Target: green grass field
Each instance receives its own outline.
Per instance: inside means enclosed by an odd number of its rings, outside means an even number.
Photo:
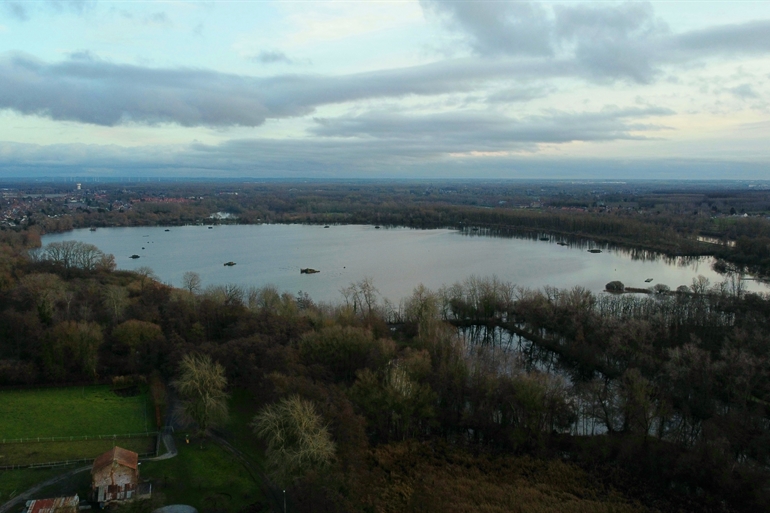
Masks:
[[[73,460],[87,458],[93,458],[111,449],[116,445],[141,454],[153,453],[156,445],[156,437],[137,437],[99,440],[16,443],[0,444],[0,466],[21,465]]]
[[[228,434],[227,440],[232,446],[241,451],[254,463],[260,466],[264,464],[264,458],[263,445],[253,431],[250,425],[258,410],[255,399],[248,391],[237,389],[231,393],[230,406],[230,418],[225,430]]]
[[[150,408],[150,399],[146,393],[131,397],[120,397],[113,393],[108,386],[88,386],[42,389],[0,391],[0,439],[118,434],[136,433],[155,430]]]
[[[230,454],[211,441],[204,441],[202,448],[200,443],[185,444],[184,436],[178,436],[177,443],[179,453],[177,457],[167,460],[143,463],[141,469],[141,477],[153,479],[153,493],[162,494],[164,504],[189,504],[201,511],[214,510],[234,513],[259,500],[262,496],[259,483],[252,478],[242,464]]]

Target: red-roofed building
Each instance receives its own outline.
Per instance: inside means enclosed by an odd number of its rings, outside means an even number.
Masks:
[[[79,498],[76,494],[74,497],[62,497],[45,499],[31,500],[26,502],[26,513],[77,513],[79,506]]]
[[[92,469],[92,492],[93,500],[103,505],[113,502],[129,500],[145,495],[145,490],[136,490],[139,486],[139,469],[138,454],[134,452],[115,446],[113,449],[97,457],[94,462]]]

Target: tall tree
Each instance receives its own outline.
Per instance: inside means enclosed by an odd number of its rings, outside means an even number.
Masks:
[[[255,433],[267,443],[266,457],[268,470],[276,481],[283,486],[288,485],[293,479],[301,477],[311,470],[318,470],[327,466],[332,462],[335,452],[335,445],[331,438],[328,428],[323,424],[321,416],[317,413],[312,403],[297,396],[292,396],[265,407],[254,418],[252,424]]]
[[[181,360],[179,377],[172,383],[180,395],[180,404],[177,413],[189,424],[196,424],[200,434],[206,434],[209,429],[225,422],[228,417],[228,396],[226,392],[227,382],[224,369],[220,364],[212,361],[210,357],[204,355],[188,354]]]

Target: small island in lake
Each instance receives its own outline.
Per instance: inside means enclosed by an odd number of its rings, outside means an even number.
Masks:
[[[310,268],[301,268],[300,270],[301,274],[312,274],[319,273],[320,271]]]
[[[235,266],[236,264],[236,263],[232,261],[229,261],[223,264],[225,266]]]
[[[129,258],[133,259],[137,259],[141,257],[140,256],[136,254],[134,254],[129,257]]]

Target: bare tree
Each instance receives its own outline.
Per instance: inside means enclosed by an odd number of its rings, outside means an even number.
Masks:
[[[202,282],[199,274],[194,272],[189,271],[185,272],[182,278],[182,284],[183,288],[187,290],[192,296],[196,295],[200,293],[201,289]]]
[[[707,278],[701,275],[698,275],[697,278],[693,278],[691,286],[691,289],[694,294],[699,295],[705,294],[708,290],[710,282]]]
[[[362,308],[365,304],[367,315],[371,315],[377,307],[377,295],[379,292],[373,283],[373,278],[369,277],[364,277],[357,285],[362,303]]]
[[[349,286],[340,289],[346,308],[352,308],[353,314],[370,315],[377,309],[377,296],[379,293],[378,289],[374,286],[372,277],[366,277],[357,283],[351,282]]]
[[[266,457],[268,470],[277,482],[284,486],[290,483],[295,478],[300,477],[309,471],[321,469],[327,466],[332,462],[335,452],[335,445],[331,438],[328,428],[322,423],[322,419],[312,403],[297,396],[292,396],[265,407],[255,416],[251,425],[255,433],[267,443]]]
[[[93,270],[97,269],[110,270],[115,269],[114,256],[105,254],[94,245],[78,241],[71,241],[54,242],[46,245],[42,252],[30,255],[33,259],[49,261],[55,265],[68,269],[77,268],[85,270]]]
[[[119,320],[122,316],[124,310],[128,302],[128,291],[123,287],[112,285],[106,287],[104,294],[104,303],[110,310],[113,315],[114,320]]]
[[[243,288],[236,284],[227,284],[223,285],[209,285],[204,291],[205,297],[212,301],[221,305],[236,305],[240,306],[243,305],[244,293]]]
[[[204,355],[186,354],[181,361],[179,377],[172,383],[180,395],[181,403],[177,411],[183,421],[189,424],[195,424],[201,434],[205,434],[209,429],[225,422],[228,417],[228,395],[225,391],[227,384],[224,368],[218,363],[213,362],[210,357]]]

